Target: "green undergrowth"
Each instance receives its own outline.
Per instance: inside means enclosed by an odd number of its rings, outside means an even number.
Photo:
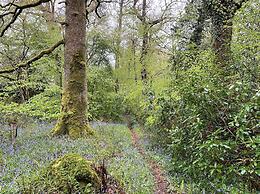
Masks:
[[[171,162],[172,156],[167,153],[166,149],[161,147],[157,144],[154,144],[151,140],[151,134],[148,132],[138,128],[136,128],[136,131],[139,137],[141,137],[139,140],[141,145],[142,145],[145,150],[147,160],[154,161],[158,164],[159,164],[164,173],[164,175],[169,184],[168,191],[170,193],[184,194],[204,193],[208,193],[205,188],[201,187],[195,180],[188,176],[184,173],[175,172],[172,168],[172,166]],[[249,194],[253,192],[246,191],[242,191],[237,188],[232,188],[231,194]],[[217,190],[217,191],[213,193],[224,193],[223,191]]]
[[[19,134],[16,144],[13,148],[8,144],[1,144],[3,169],[0,172],[0,193],[6,194],[11,194],[18,193],[20,188],[25,186],[20,180],[25,179],[31,176],[42,176],[42,171],[40,170],[49,166],[55,160],[69,153],[77,154],[90,161],[95,165],[99,165],[104,163],[109,174],[113,176],[127,193],[139,193],[148,194],[153,193],[154,185],[154,181],[147,163],[133,146],[132,143],[130,131],[124,125],[99,123],[92,125],[96,132],[93,138],[72,140],[66,137],[60,138],[53,138],[48,135],[53,125],[39,125],[33,130],[23,130],[22,134]]]
[[[166,154],[164,150],[159,147],[157,143],[156,146],[151,140],[151,134],[141,128],[137,126],[134,127],[135,131],[139,137],[139,141],[140,145],[144,148],[145,152],[145,159],[147,163],[151,162],[155,162],[160,166],[164,176],[168,182],[169,186],[168,187],[168,192],[171,193],[175,193],[179,194],[186,193],[200,193],[200,191],[195,189],[196,188],[195,184],[186,177],[182,177],[182,176],[178,174],[173,175],[175,174],[170,173],[171,169],[171,156]]]
[[[168,182],[169,186],[168,187],[168,193],[169,193],[184,194],[182,193],[188,194],[201,193],[201,189],[199,189],[193,181],[187,177],[182,175],[183,174],[175,174],[170,171],[172,171],[171,160],[171,156],[166,153],[164,149],[160,148],[158,144],[154,144],[151,140],[151,134],[137,126],[136,125],[135,130],[135,131],[138,135],[139,139],[139,143],[142,145],[145,150],[146,158],[145,158],[147,162],[151,162],[151,161],[155,162],[160,166],[164,176]]]

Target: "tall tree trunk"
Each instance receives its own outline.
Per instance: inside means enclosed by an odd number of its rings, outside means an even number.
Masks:
[[[213,29],[213,51],[214,49],[216,59],[215,59],[217,64],[223,67],[227,65],[230,61],[231,54],[231,50],[232,30],[232,18],[228,20],[225,20],[220,17],[216,16],[213,19],[212,23]]]
[[[149,24],[147,22],[147,17],[146,19],[147,12],[146,14],[147,10],[147,1],[145,0],[143,0],[142,9],[142,17],[141,15],[142,19],[142,48],[140,61],[143,69],[146,69],[146,56],[148,52],[148,48],[149,32],[148,33]]]
[[[212,36],[213,34],[213,49],[215,53],[216,61],[216,62],[219,66],[223,67],[227,66],[230,62],[231,56],[231,50],[232,30],[233,26],[232,22],[233,18],[238,10],[241,8],[244,3],[248,1],[249,0],[239,0],[235,1],[231,0],[203,0],[203,4],[205,9],[211,15],[213,31]]]
[[[85,54],[86,48],[85,44],[86,38],[86,12],[85,1],[79,0],[66,0],[66,13],[65,41],[65,54],[64,75],[64,79],[62,101],[61,116],[52,132],[53,135],[68,135],[72,138],[76,138],[84,136],[93,133],[88,124],[86,115],[87,111],[87,99],[86,95],[87,91],[86,84],[86,63]]]
[[[116,61],[115,68],[119,68],[120,64],[121,50],[121,38],[122,30],[123,16],[123,12],[124,0],[120,0],[119,5],[119,11],[118,22],[118,26],[116,34]]]
[[[134,71],[134,79],[137,84],[138,78],[137,72],[136,61],[136,39],[133,37],[131,41],[132,41],[132,46],[131,44],[132,48],[131,47],[132,51],[132,54],[131,52],[133,65]]]

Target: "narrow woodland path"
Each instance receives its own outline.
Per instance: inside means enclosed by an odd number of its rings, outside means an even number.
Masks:
[[[132,139],[134,147],[136,147],[141,155],[148,161],[150,168],[154,177],[155,183],[155,190],[154,194],[167,194],[169,193],[167,190],[169,184],[165,177],[165,176],[159,164],[155,161],[149,158],[148,154],[146,153],[144,149],[140,144],[139,137],[135,130],[134,129],[130,129],[132,137]]]

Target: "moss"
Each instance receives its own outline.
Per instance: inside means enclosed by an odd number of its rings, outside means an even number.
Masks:
[[[81,121],[79,121],[73,118],[64,118],[64,115],[63,118],[60,118],[57,123],[56,126],[52,129],[51,134],[53,136],[69,135],[70,138],[75,139],[85,137],[87,137],[94,134],[94,131],[87,122],[86,122],[82,124]]]
[[[77,154],[68,154],[54,161],[48,166],[41,171],[38,176],[34,176],[25,182],[23,178],[22,182],[21,193],[37,193],[41,192],[52,193],[94,193],[99,191],[101,186],[101,181],[97,174],[92,166],[93,166],[91,162],[83,158]]]
[[[87,109],[86,88],[86,67],[84,57],[82,54],[75,54],[73,62],[69,66],[69,74],[66,79],[67,81],[64,86],[62,100],[61,116],[58,121],[55,127],[52,131],[52,135],[68,135],[72,138],[78,138],[83,136],[87,136],[93,134],[93,131],[88,124],[86,114]]]

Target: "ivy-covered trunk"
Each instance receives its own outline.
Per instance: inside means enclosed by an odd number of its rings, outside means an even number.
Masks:
[[[86,63],[85,54],[86,48],[85,44],[86,30],[86,12],[85,1],[79,0],[66,0],[66,6],[65,37],[65,54],[64,75],[64,79],[62,100],[61,115],[55,127],[52,131],[52,135],[68,135],[72,138],[76,138],[80,137],[85,136],[92,133],[87,120],[87,103],[86,68]]]
[[[222,67],[225,67],[229,65],[231,57],[231,46],[232,34],[233,22],[233,18],[238,10],[241,8],[244,3],[248,1],[249,0],[239,0],[235,1],[225,0],[203,0],[204,9],[206,9],[209,14],[210,15],[212,20],[213,34],[213,49],[215,53],[216,57],[216,63]]]
[[[221,66],[225,66],[229,63],[231,55],[231,51],[232,31],[232,27],[233,29],[232,20],[233,16],[229,19],[225,19],[220,16],[218,17],[215,16],[215,19],[214,17],[212,22],[213,28],[213,48],[215,53],[216,59],[216,63],[220,65]]]

